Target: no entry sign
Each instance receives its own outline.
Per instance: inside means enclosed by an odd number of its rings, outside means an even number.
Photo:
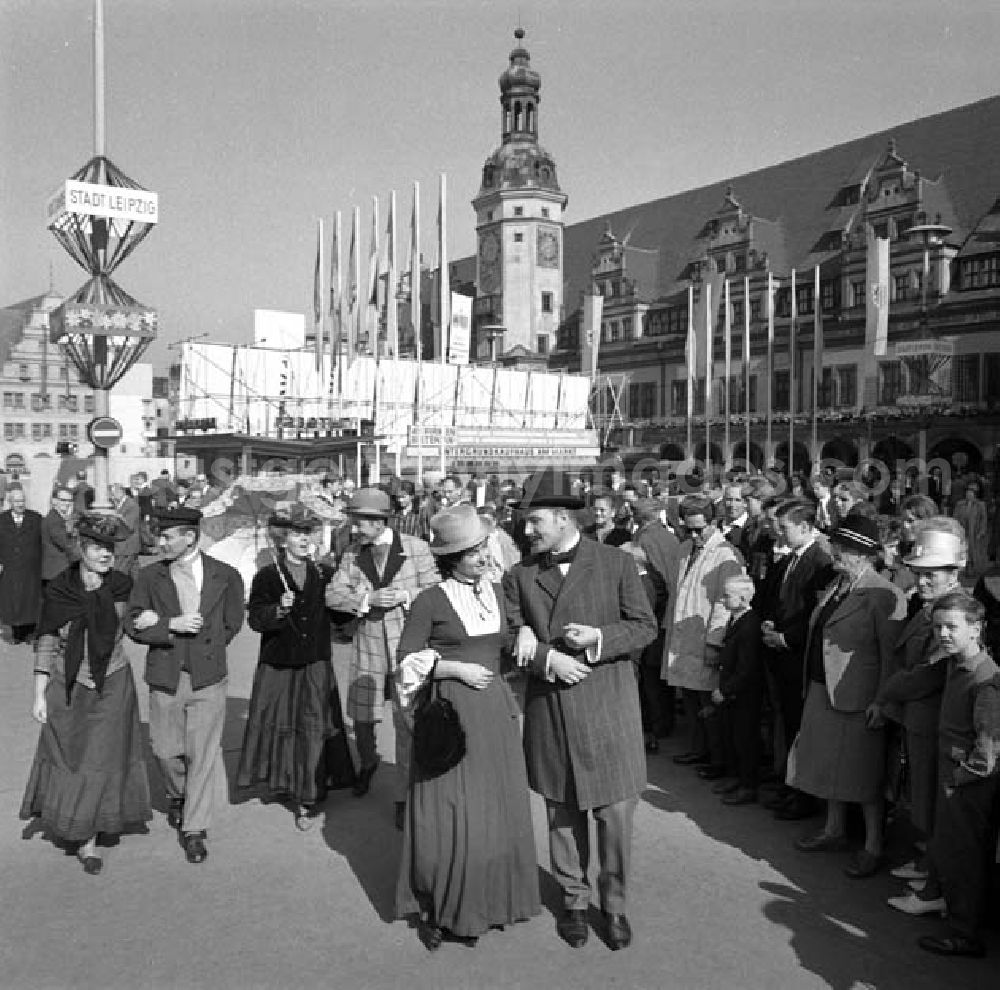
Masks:
[[[115,446],[121,441],[123,434],[122,426],[115,418],[105,416],[94,419],[88,427],[88,434],[91,441],[95,446],[105,449],[109,449]]]

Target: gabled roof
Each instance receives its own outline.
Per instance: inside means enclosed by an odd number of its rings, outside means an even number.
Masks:
[[[21,301],[0,309],[0,364],[9,360],[12,349],[22,340],[25,325],[31,313],[42,305],[50,293],[46,292],[38,296]]]
[[[883,163],[890,138],[895,138],[897,156],[930,180],[924,188],[945,191],[953,213],[954,241],[962,241],[991,206],[1000,191],[1000,97],[995,97],[900,125],[793,160],[567,226],[564,239],[565,304],[568,313],[578,306],[580,293],[589,282],[593,253],[608,222],[617,230],[633,230],[633,243],[659,249],[658,295],[665,296],[679,289],[678,277],[691,257],[700,252],[698,237],[707,219],[714,215],[731,185],[741,205],[754,217],[761,235],[766,231],[762,221],[774,225],[767,233],[770,267],[776,271],[811,264],[832,253],[823,238],[830,230],[843,229],[860,206],[838,204],[837,195],[843,188],[861,185],[877,164]],[[940,177],[944,186],[932,185]]]

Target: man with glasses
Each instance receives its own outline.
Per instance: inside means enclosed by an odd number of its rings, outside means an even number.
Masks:
[[[55,489],[52,495],[49,512],[42,521],[41,531],[42,549],[42,566],[41,577],[43,590],[49,582],[79,557],[74,540],[75,525],[74,518],[74,500],[73,493],[69,488],[61,486]]]

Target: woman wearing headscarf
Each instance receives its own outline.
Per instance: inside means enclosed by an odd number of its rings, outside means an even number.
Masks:
[[[312,827],[317,805],[325,799],[328,788],[352,786],[355,775],[347,745],[339,696],[331,665],[331,619],[324,600],[326,586],[333,574],[331,566],[311,561],[312,533],[321,526],[321,520],[300,505],[272,515],[267,523],[279,547],[272,561],[258,571],[250,588],[248,623],[262,637],[237,775],[238,787],[261,789],[269,798],[288,800],[294,810],[296,827],[305,832]]]
[[[789,756],[788,785],[827,801],[827,818],[822,832],[796,841],[796,848],[804,852],[845,849],[846,807],[848,803],[861,803],[866,827],[865,845],[845,871],[851,877],[869,877],[882,865],[882,791],[885,763],[885,733],[868,711],[892,667],[893,655],[906,614],[906,600],[900,591],[874,569],[880,546],[876,521],[859,515],[848,515],[833,532],[830,539],[835,569],[839,574],[822,595],[810,619],[804,653],[807,692],[800,730]]]
[[[80,558],[48,583],[42,607],[35,650],[35,686],[32,716],[43,726],[20,811],[21,819],[36,817],[59,840],[77,844],[77,855],[87,874],[99,874],[104,864],[97,845],[98,836],[119,834],[131,828],[143,827],[152,815],[133,674],[122,644],[122,618],[133,581],[113,568],[115,543],[127,537],[126,527],[114,517],[86,515],[77,524]]]

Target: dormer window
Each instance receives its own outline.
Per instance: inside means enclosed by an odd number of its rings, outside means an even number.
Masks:
[[[519,206],[515,206],[513,210],[514,217],[521,217],[524,215],[524,211],[523,207]]]

